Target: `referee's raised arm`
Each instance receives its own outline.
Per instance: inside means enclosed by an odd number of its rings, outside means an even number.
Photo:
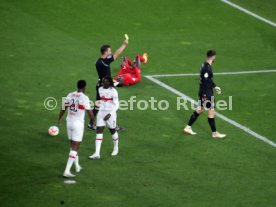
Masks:
[[[113,58],[114,56],[114,60],[122,53],[128,44],[128,40],[125,40],[119,49],[116,49],[118,50],[114,53]]]
[[[112,53],[111,46],[107,44],[101,46],[100,51],[101,55],[98,59],[95,64],[97,73],[98,75],[98,80],[96,84],[96,100],[100,100],[99,88],[102,86],[102,81],[104,77],[112,77],[110,65],[124,50],[128,44],[128,40],[126,39],[121,46],[115,53],[113,56]],[[90,129],[95,130],[95,126],[93,125],[93,121],[92,119],[88,125],[89,130]],[[93,110],[93,111],[95,118],[98,112],[98,108],[95,106]]]

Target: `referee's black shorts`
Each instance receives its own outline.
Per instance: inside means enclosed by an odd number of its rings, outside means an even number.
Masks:
[[[102,85],[101,83],[101,79],[100,81],[99,79],[96,85],[96,100],[100,100],[99,89]]]

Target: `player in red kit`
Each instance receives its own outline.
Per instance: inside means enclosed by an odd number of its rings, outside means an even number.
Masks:
[[[123,57],[122,60],[121,68],[117,76],[115,77],[114,78],[114,85],[122,85],[127,86],[135,84],[141,81],[141,63],[142,63],[146,64],[148,60],[148,55],[149,54],[145,53],[141,56],[142,55],[136,55],[135,59],[133,62],[128,58],[127,57]]]

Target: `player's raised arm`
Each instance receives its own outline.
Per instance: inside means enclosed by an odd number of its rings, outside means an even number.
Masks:
[[[118,48],[116,52],[115,52],[113,56],[114,58],[114,60],[122,53],[128,44],[128,39],[126,39],[123,43],[119,49]]]

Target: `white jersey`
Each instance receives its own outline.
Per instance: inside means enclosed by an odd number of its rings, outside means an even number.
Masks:
[[[99,110],[102,111],[108,112],[112,113],[117,111],[119,107],[119,103],[118,94],[117,90],[113,87],[106,89],[102,87],[100,87],[98,91],[99,91],[100,98],[99,105]]]
[[[64,103],[66,107],[68,107],[67,121],[79,121],[84,122],[85,112],[87,110],[91,110],[90,102],[89,99],[84,93],[75,91],[75,92],[70,93],[67,95],[65,103]]]

